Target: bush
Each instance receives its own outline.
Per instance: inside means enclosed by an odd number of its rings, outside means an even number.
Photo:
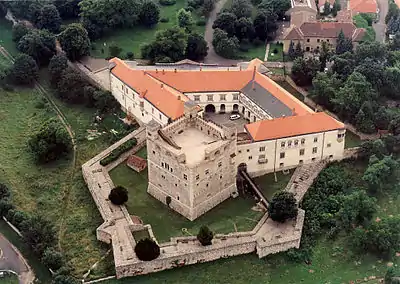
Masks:
[[[14,25],[12,29],[12,40],[16,43],[18,43],[20,39],[24,36],[29,32],[29,28],[24,24],[19,23],[15,25]]]
[[[122,48],[120,48],[117,44],[113,42],[113,43],[110,44],[109,49],[109,55],[112,59],[114,57],[119,57],[120,54],[122,50]]]
[[[117,186],[111,190],[109,195],[108,198],[114,205],[122,205],[128,201],[128,190],[121,186]]]
[[[130,51],[126,53],[126,58],[130,60],[134,59],[134,53]]]
[[[56,119],[51,119],[44,123],[37,133],[34,134],[28,141],[28,146],[38,162],[43,163],[55,160],[69,153],[72,149],[72,144],[71,139],[67,131],[63,125]]]
[[[34,59],[30,56],[26,54],[19,54],[16,58],[14,63],[10,70],[9,76],[12,82],[16,84],[21,85],[32,84],[38,77],[38,72],[39,68]]]
[[[296,217],[298,212],[298,208],[293,193],[285,191],[281,191],[274,194],[270,204],[268,208],[269,215],[272,220],[282,223],[289,219]]]
[[[6,199],[10,197],[11,193],[8,187],[4,184],[0,183],[0,199]]]
[[[207,21],[206,20],[206,19],[202,17],[202,18],[197,21],[196,24],[198,26],[205,26]]]
[[[212,231],[206,226],[202,226],[200,229],[198,235],[197,233],[197,238],[202,245],[205,246],[211,245],[212,243],[213,236],[214,236]]]
[[[100,165],[105,166],[118,159],[120,155],[131,149],[132,147],[136,146],[137,142],[138,141],[134,138],[131,138],[133,139],[127,141],[123,144],[121,145],[117,148],[112,151],[109,156],[106,157],[100,161]]]
[[[159,3],[164,6],[169,6],[174,5],[176,4],[176,0],[159,0]]]
[[[135,252],[138,258],[143,261],[150,261],[156,259],[160,254],[160,249],[156,242],[148,238],[140,240],[136,245],[135,248]]]
[[[273,49],[273,54],[277,54],[278,53],[278,49],[276,48]]]
[[[169,18],[168,17],[164,17],[160,19],[160,22],[165,23],[169,22]]]
[[[42,257],[41,259],[44,265],[49,268],[55,271],[62,267],[64,263],[63,261],[63,257],[61,253],[57,251],[52,248],[47,248],[44,252]]]

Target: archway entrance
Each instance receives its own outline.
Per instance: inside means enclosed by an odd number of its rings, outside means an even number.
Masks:
[[[206,113],[215,113],[216,109],[215,111],[215,106],[211,104],[207,104],[209,105],[206,105],[205,110]]]
[[[225,113],[225,104],[221,104],[220,107],[220,113]]]
[[[237,113],[239,111],[239,107],[238,104],[234,104],[233,107],[232,113]]]

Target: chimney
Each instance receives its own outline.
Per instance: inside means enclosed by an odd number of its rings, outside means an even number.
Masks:
[[[182,98],[179,96],[177,96],[177,99],[180,100]]]
[[[156,69],[156,73],[158,73],[158,69]]]
[[[162,73],[163,74],[165,74],[165,70],[163,68]]]
[[[200,71],[202,71],[202,66],[200,66]]]
[[[240,64],[239,69],[241,72],[242,70],[242,66]]]
[[[161,84],[161,88],[163,88],[163,84]]]
[[[177,69],[175,67],[174,72],[177,73]]]

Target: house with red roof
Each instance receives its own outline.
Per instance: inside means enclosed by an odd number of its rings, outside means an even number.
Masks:
[[[361,13],[367,13],[374,14],[378,13],[378,8],[376,0],[349,0],[348,5],[348,9],[352,11],[353,15],[355,15]]]

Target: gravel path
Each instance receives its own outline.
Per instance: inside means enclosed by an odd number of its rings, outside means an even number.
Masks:
[[[388,12],[388,1],[386,0],[377,0],[378,5],[379,9],[379,20],[378,22],[373,24],[373,27],[375,31],[376,35],[376,41],[382,42],[382,44],[385,40],[386,36],[386,28],[385,19],[386,15]]]

